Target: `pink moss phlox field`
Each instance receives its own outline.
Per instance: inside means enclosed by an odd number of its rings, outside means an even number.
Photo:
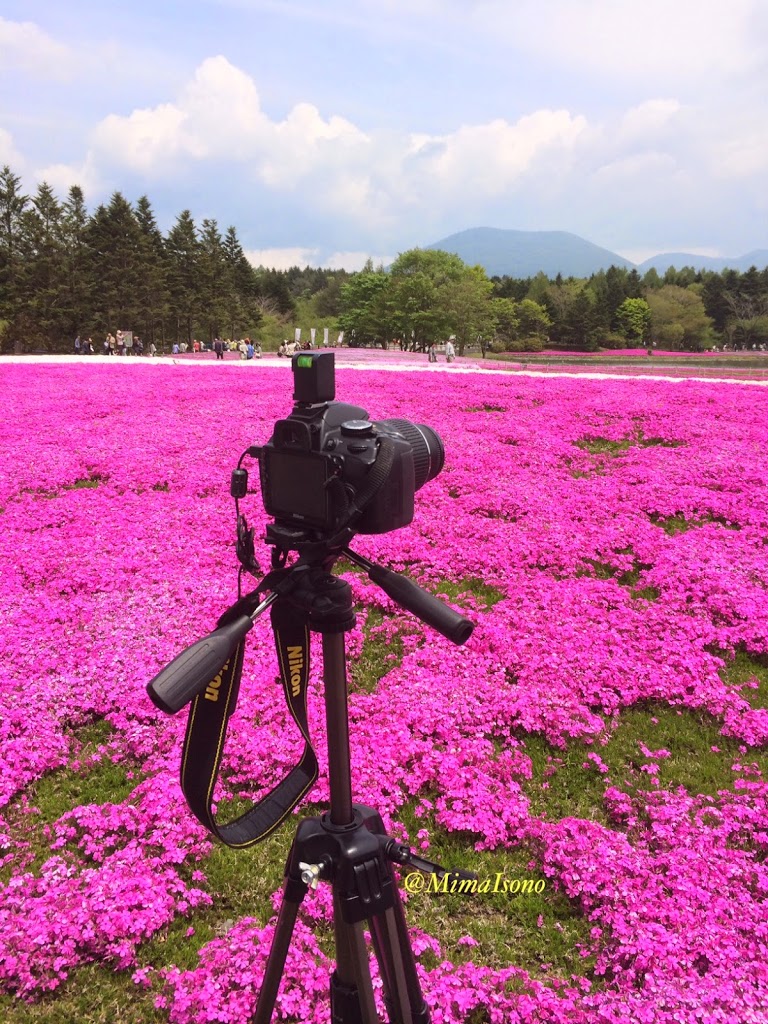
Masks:
[[[749,756],[768,742],[768,719],[751,683],[729,683],[723,669],[737,653],[768,656],[768,393],[757,387],[688,381],[600,380],[339,369],[337,398],[367,407],[373,419],[398,416],[435,427],[446,445],[446,469],[417,495],[414,525],[387,535],[356,538],[353,548],[435,590],[445,581],[460,587],[456,603],[477,623],[470,642],[458,649],[400,610],[357,573],[348,572],[361,613],[348,641],[352,678],[349,703],[355,799],[379,808],[388,828],[404,838],[399,810],[413,804],[422,829],[408,841],[427,850],[434,829],[458,833],[465,841],[467,870],[476,850],[522,849],[551,891],[569,899],[586,921],[588,977],[545,975],[523,959],[498,970],[460,954],[421,934],[414,945],[435,1024],[461,1024],[477,1009],[494,1022],[765,1022],[768,993],[768,786]],[[211,840],[186,809],[176,778],[185,716],[163,717],[145,695],[146,682],[181,649],[207,632],[237,595],[230,472],[247,445],[263,442],[292,405],[289,367],[105,365],[2,366],[0,601],[0,987],[33,1000],[91,961],[132,971],[136,985],[149,986],[173,1023],[248,1020],[258,990],[272,926],[245,917],[200,950],[196,969],[141,967],[141,943],[212,902],[205,871]],[[265,793],[294,762],[300,747],[277,685],[272,636],[264,620],[253,630],[218,797]],[[712,797],[659,783],[669,752],[654,734],[654,707],[715,722],[726,744],[741,744],[731,786]],[[322,888],[302,914],[278,1006],[280,1019],[326,1021],[329,962],[311,927],[329,916],[328,892]],[[583,763],[584,781],[601,786],[593,820],[537,816],[532,737]],[[35,802],[49,778],[84,780],[118,771],[123,788],[110,803],[83,803],[46,825]],[[628,711],[648,713],[648,727],[636,755],[642,784],[628,793],[599,754]],[[354,666],[367,642],[387,649],[387,671],[373,693],[354,686]],[[313,735],[324,768],[325,727],[318,665],[314,663],[309,704]],[[252,463],[252,494],[243,505],[259,536],[265,522]],[[329,795],[324,771],[310,799],[323,805]],[[264,921],[274,894],[263,892]]]

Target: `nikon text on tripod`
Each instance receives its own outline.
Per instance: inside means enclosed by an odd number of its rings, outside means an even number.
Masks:
[[[347,545],[356,533],[383,533],[408,525],[414,517],[414,492],[439,473],[445,460],[442,443],[432,428],[398,419],[371,421],[364,409],[335,401],[334,353],[300,353],[293,357],[294,412],[276,423],[270,440],[262,447],[248,447],[232,476],[231,489],[237,508],[237,555],[243,569],[258,576],[253,537],[238,504],[248,493],[248,477],[241,463],[246,456],[258,459],[265,510],[272,517],[263,540],[272,547],[271,572],[221,616],[215,631],[178,655],[147,686],[154,704],[172,714],[191,702],[182,758],[181,786],[191,810],[207,829],[232,848],[250,846],[276,828],[314,785],[319,767],[309,734],[306,703],[310,663],[310,630],[322,634],[324,695],[328,749],[329,813],[300,823],[286,865],[283,900],[253,1020],[265,1024],[271,1019],[300,902],[321,879],[332,883],[337,965],[331,979],[331,1019],[339,1024],[373,1024],[378,1018],[362,929],[367,922],[381,974],[385,1001],[392,1024],[425,1024],[429,1021],[392,864],[407,865],[441,878],[446,871],[387,836],[379,812],[352,802],[344,633],[355,626],[350,584],[330,572],[340,556],[361,567],[391,598],[458,645],[469,639],[474,624],[414,582],[351,551]],[[305,742],[300,760],[272,790],[233,821],[220,824],[214,814],[213,797],[229,722],[236,705],[243,664],[245,636],[269,606],[286,704]],[[292,550],[299,557],[288,565]]]

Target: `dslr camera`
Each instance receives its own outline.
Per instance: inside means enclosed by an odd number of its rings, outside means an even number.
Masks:
[[[335,401],[334,352],[300,352],[293,355],[294,407],[290,415],[276,422],[270,440],[258,450],[263,504],[276,523],[268,529],[268,538],[284,545],[292,538],[303,538],[310,541],[327,539],[348,528],[356,533],[381,534],[408,525],[414,517],[414,493],[441,471],[444,463],[444,447],[437,433],[427,426],[402,419],[370,420],[367,412],[359,407]]]

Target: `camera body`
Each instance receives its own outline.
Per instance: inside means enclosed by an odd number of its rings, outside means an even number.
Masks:
[[[301,352],[292,356],[295,407],[289,416],[276,422],[269,442],[261,448],[259,460],[264,507],[280,527],[331,536],[355,514],[350,524],[356,533],[381,534],[407,525],[413,520],[415,491],[439,473],[444,463],[444,448],[438,436],[431,428],[397,419],[371,421],[365,409],[335,401],[334,353],[330,352]]]

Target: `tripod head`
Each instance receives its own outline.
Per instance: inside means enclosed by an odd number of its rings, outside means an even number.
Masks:
[[[216,678],[260,616],[281,597],[290,602],[298,613],[306,618],[310,630],[322,633],[349,630],[354,624],[354,615],[338,618],[338,608],[319,600],[316,589],[319,569],[325,576],[339,556],[327,553],[319,562],[303,556],[291,567],[276,570],[264,577],[254,592],[231,607],[222,618],[226,620],[214,631],[187,648],[155,676],[147,686],[148,693],[156,707],[168,714],[175,714],[208,687],[212,678]],[[473,623],[414,582],[353,552],[347,546],[339,553],[367,572],[369,579],[380,587],[398,605],[408,610],[457,645],[462,645],[469,639],[474,627]],[[254,605],[254,594],[265,596]]]

